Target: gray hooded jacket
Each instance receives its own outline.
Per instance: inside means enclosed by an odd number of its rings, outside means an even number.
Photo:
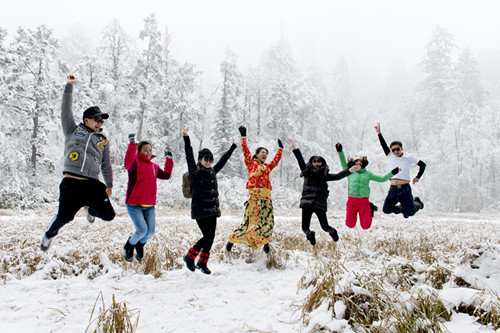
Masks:
[[[107,188],[112,188],[113,184],[113,177],[110,157],[109,142],[103,134],[99,132],[94,132],[82,124],[76,125],[73,114],[72,107],[72,97],[73,85],[67,84],[64,91],[61,109],[61,119],[65,140],[63,173],[67,173],[88,178],[99,179],[100,170],[102,169],[103,178]]]

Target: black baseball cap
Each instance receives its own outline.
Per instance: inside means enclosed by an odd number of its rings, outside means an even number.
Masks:
[[[103,114],[98,106],[92,106],[90,107],[84,111],[83,116],[83,118],[92,118],[100,116],[103,118],[101,119],[108,119],[110,114],[104,113]]]

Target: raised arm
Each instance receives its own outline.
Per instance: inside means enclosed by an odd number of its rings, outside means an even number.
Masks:
[[[246,131],[246,127],[242,126],[241,125],[238,129],[241,135],[241,141],[242,149],[244,157],[244,161],[248,171],[250,172],[253,164],[251,154],[247,144]]]
[[[269,166],[270,170],[274,169],[278,164],[282,156],[283,148],[282,142],[279,138],[278,141],[279,148],[275,156],[271,162],[270,161]]]
[[[347,169],[347,168],[336,174],[328,173],[327,177],[326,178],[327,181],[334,181],[339,180],[346,177],[350,175],[351,173],[350,169]]]
[[[347,163],[343,150],[342,144],[339,141],[335,146],[338,153],[339,158],[341,165],[341,166],[343,169],[347,169]]]
[[[292,151],[296,158],[299,165],[300,170],[302,171],[306,168],[306,164],[302,155],[300,149],[296,148],[294,144],[292,139],[289,139],[288,142],[290,146],[292,149]]]
[[[231,146],[228,151],[224,153],[214,167],[215,173],[218,173],[224,166],[229,159],[236,148],[237,147],[236,142],[233,137],[233,142]]]
[[[172,154],[168,148],[165,149],[165,154],[164,154],[166,159],[165,162],[164,169],[159,168],[157,176],[157,178],[162,179],[169,179],[171,176],[173,168],[173,161]]]
[[[190,143],[190,139],[188,135],[188,130],[184,128],[183,132],[182,132],[185,144],[185,151],[186,159],[188,167],[188,171],[190,174],[192,176],[196,168],[196,163],[194,157],[193,150]]]
[[[389,155],[390,151],[390,149],[387,144],[384,138],[381,133],[380,125],[379,121],[376,126],[374,126],[375,129],[377,134],[378,134],[379,141],[381,145],[386,156]]]
[[[67,77],[67,83],[64,90],[61,107],[61,121],[64,135],[68,135],[73,132],[76,126],[72,110],[72,106],[73,98],[72,100],[73,85],[75,84],[76,80],[72,74]]]

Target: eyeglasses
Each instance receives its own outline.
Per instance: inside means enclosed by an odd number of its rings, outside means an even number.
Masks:
[[[98,118],[90,118],[92,119],[96,122],[102,124],[104,123],[104,119]]]
[[[211,163],[213,162],[213,157],[210,155],[205,155],[203,158],[204,161]]]
[[[321,163],[323,162],[319,159],[316,159],[312,160],[312,163]]]
[[[396,152],[401,150],[401,148],[397,147],[398,148],[394,148],[390,149],[393,151],[391,152]]]

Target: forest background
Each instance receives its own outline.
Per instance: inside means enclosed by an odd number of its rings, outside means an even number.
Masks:
[[[359,68],[352,68],[349,57],[332,58],[331,69],[300,65],[287,39],[286,30],[250,66],[240,67],[237,54],[228,48],[219,63],[220,75],[216,85],[208,87],[201,82],[202,73],[195,62],[177,60],[172,51],[172,43],[184,43],[152,14],[143,19],[143,27],[138,36],[130,36],[116,18],[103,29],[97,47],[90,47],[81,33],[74,33],[63,39],[57,39],[48,24],[9,32],[0,26],[0,155],[0,208],[36,208],[57,206],[58,188],[62,173],[64,139],[60,123],[60,104],[66,76],[71,73],[78,77],[74,92],[74,117],[80,123],[83,109],[96,104],[111,117],[104,123],[104,131],[111,143],[115,184],[112,200],[115,205],[123,205],[127,178],[123,163],[128,133],[138,133],[139,138],[152,140],[157,164],[163,166],[163,149],[168,146],[174,153],[174,172],[171,180],[159,183],[158,204],[163,207],[188,208],[190,202],[182,197],[181,176],[186,169],[181,129],[188,127],[195,150],[208,146],[217,158],[229,148],[233,136],[239,141],[238,125],[245,124],[248,128],[249,147],[252,151],[261,145],[269,149],[271,159],[276,151],[278,137],[285,143],[285,152],[279,167],[272,172],[274,206],[283,208],[297,207],[302,186],[298,165],[286,142],[291,137],[306,159],[313,155],[324,155],[332,172],[339,172],[341,167],[333,144],[342,142],[347,155],[367,155],[370,162],[368,169],[377,174],[385,174],[389,169],[373,126],[380,121],[386,141],[402,140],[406,152],[426,162],[426,173],[412,191],[426,203],[425,209],[448,211],[478,211],[499,210],[500,181],[498,176],[500,146],[500,86],[498,54],[483,54],[478,62],[473,50],[456,43],[453,33],[437,25],[421,54],[420,61],[410,68],[398,62],[393,63],[383,78],[373,79],[368,71],[362,76]],[[245,185],[247,174],[239,147],[218,177],[222,208],[241,209],[246,196]],[[347,180],[330,183],[330,206],[340,208],[347,198]],[[372,184],[372,201],[381,206],[389,184]]]

